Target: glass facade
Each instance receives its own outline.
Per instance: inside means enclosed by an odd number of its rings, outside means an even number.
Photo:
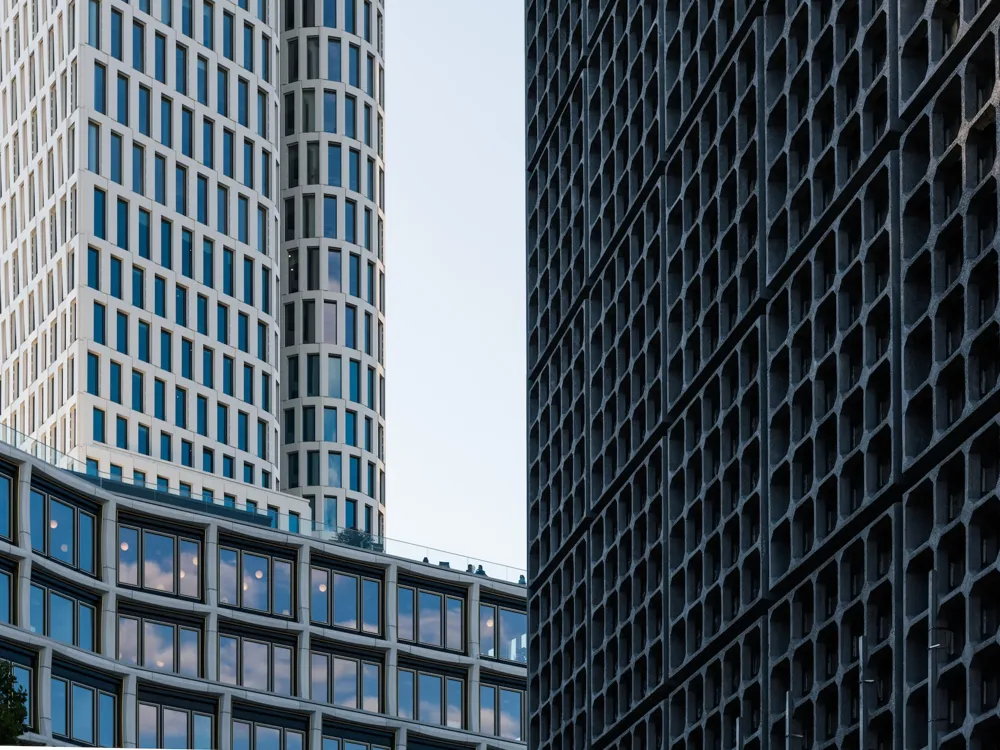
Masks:
[[[17,555],[0,554],[0,622],[28,630],[37,639],[16,647],[0,642],[0,658],[10,659],[33,707],[44,704],[53,738],[76,745],[214,748],[227,731],[231,748],[288,745],[307,750],[307,731],[271,706],[273,697],[293,698],[323,712],[324,749],[397,748],[393,737],[399,718],[410,723],[410,736],[420,736],[420,726],[459,731],[447,741],[465,749],[468,732],[523,743],[525,668],[517,659],[526,615],[515,586],[485,577],[402,560],[317,535],[292,537],[273,528],[278,506],[261,506],[258,525],[249,516],[233,521],[230,496],[213,510],[183,509],[149,501],[129,488],[114,496],[66,490],[67,474],[38,462],[32,464],[31,487],[17,484],[18,466],[0,461],[0,506],[9,523],[25,517],[30,533],[20,537],[32,562],[25,601],[19,600]],[[36,668],[39,642],[52,643],[52,668],[39,675]],[[112,629],[108,627],[106,585],[117,592]],[[469,635],[472,612],[479,613],[481,650]],[[220,715],[221,694],[234,689],[232,714]],[[97,528],[114,530],[110,545],[96,545]],[[138,693],[125,693],[125,674],[137,674]],[[488,652],[490,637],[502,645]],[[475,672],[482,673],[478,689],[472,681]]]

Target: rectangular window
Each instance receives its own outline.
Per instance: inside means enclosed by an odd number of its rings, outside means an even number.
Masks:
[[[107,70],[103,65],[95,62],[94,71],[94,106],[96,111],[103,114],[107,114],[106,110],[107,98],[106,86]]]

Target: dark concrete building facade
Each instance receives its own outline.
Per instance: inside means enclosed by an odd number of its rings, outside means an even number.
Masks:
[[[1000,432],[997,196],[999,1],[986,0],[526,0],[529,654],[528,739],[531,750],[849,748],[904,750],[996,747],[999,740],[1000,500],[997,496]]]

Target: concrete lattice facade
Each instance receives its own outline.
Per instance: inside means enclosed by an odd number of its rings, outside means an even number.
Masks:
[[[242,511],[183,499],[108,492],[85,477],[54,468],[0,443],[0,657],[11,661],[29,696],[29,741],[51,745],[224,748],[236,750],[512,750],[524,747],[526,628],[524,586],[322,541],[321,537],[277,531]]]
[[[526,1],[527,103],[529,458],[529,746],[533,748],[735,747],[995,748],[997,680],[997,441],[1000,437],[997,223],[997,84],[1000,3],[993,1],[884,0],[761,1],[531,0]]]
[[[358,528],[381,537],[385,528],[384,245],[384,66],[383,6],[381,1],[296,0],[283,5],[282,48],[285,54],[282,91],[282,245],[285,264],[282,287],[283,321],[283,357],[282,422],[285,489],[310,501],[313,518],[327,529]]]

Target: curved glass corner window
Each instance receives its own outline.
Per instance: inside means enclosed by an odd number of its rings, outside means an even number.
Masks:
[[[464,698],[465,688],[464,680],[400,667],[397,674],[398,717],[408,719],[415,719],[421,723],[459,728],[464,728],[465,704]]]
[[[96,536],[97,514],[83,509],[67,500],[47,494],[32,488],[30,502],[32,547],[34,551],[90,575],[96,575],[97,566],[96,553]]]
[[[291,696],[295,694],[293,681],[295,651],[293,647],[259,640],[234,634],[219,634],[219,681],[227,684],[240,686],[246,688]]]
[[[30,592],[30,632],[42,634],[60,642],[75,646],[88,651],[96,651],[96,627],[98,612],[98,600],[82,600],[61,590],[32,581]]]
[[[527,616],[525,612],[488,604],[481,604],[479,621],[480,625],[480,654],[485,657],[520,663],[527,663]]]
[[[425,590],[401,586],[398,589],[398,599],[397,620],[398,628],[397,637],[401,640],[414,642],[424,645],[458,651],[464,650],[464,627],[463,623],[464,601],[460,598]]]
[[[177,625],[149,618],[123,614],[118,617],[118,660],[128,664],[138,665],[152,670],[168,672],[193,677],[201,677],[201,630],[195,627]]]
[[[380,634],[381,582],[377,580],[315,566],[311,568],[310,592],[311,619],[314,623],[329,624],[333,627],[373,634]]]
[[[116,696],[95,688],[59,677],[53,677],[51,683],[51,711],[53,736],[75,744],[102,747],[115,747],[118,722]]]
[[[256,611],[288,618],[292,617],[293,601],[293,562],[283,558],[249,552],[229,547],[220,547],[219,558],[219,601],[221,605]]]
[[[10,476],[0,473],[0,537],[7,539],[11,539],[12,530],[13,526],[12,513],[15,503],[13,497],[14,487],[15,485]]]
[[[160,593],[196,599],[201,597],[200,576],[200,541],[124,524],[118,524],[118,582],[123,585],[137,587]]]
[[[147,702],[138,702],[138,748],[190,748],[194,750],[212,750],[215,746],[214,715]]]
[[[305,737],[303,732],[271,726],[265,724],[234,719],[232,725],[232,750],[303,750],[305,746]]]
[[[480,688],[480,729],[483,734],[518,741],[524,740],[524,692],[517,690],[484,684]]]

